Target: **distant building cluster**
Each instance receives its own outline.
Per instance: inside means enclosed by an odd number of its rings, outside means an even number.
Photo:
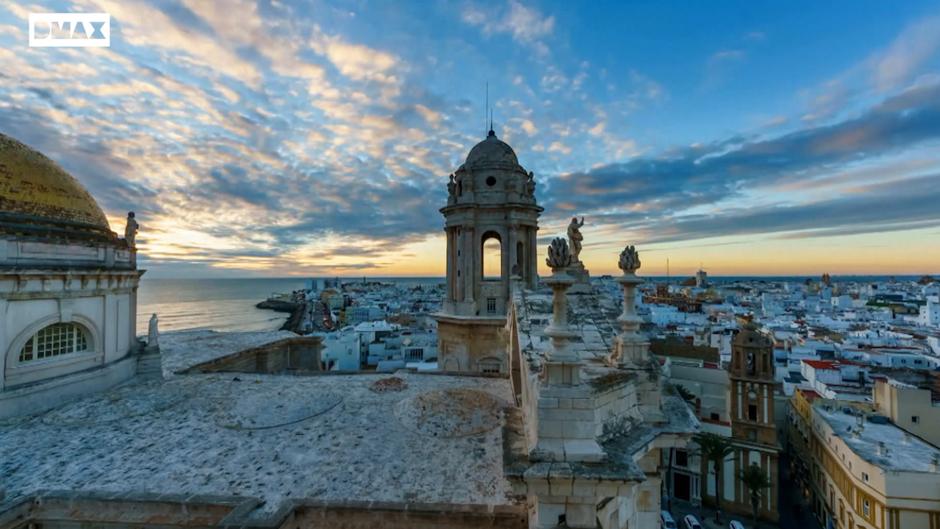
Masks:
[[[940,439],[940,327],[936,318],[940,282],[929,278],[837,278],[824,274],[820,280],[713,280],[704,288],[699,280],[649,285],[641,310],[649,314],[654,351],[694,408],[705,430],[737,444],[735,430],[752,422],[754,409],[743,408],[735,375],[735,345],[747,324],[766,338],[772,368],[767,375],[771,390],[766,407],[773,410],[776,431],[774,444],[787,461],[777,472],[799,484],[791,508],[811,514],[820,527],[904,529],[937,527],[940,522],[940,473],[936,464]],[[714,468],[710,459],[695,449],[672,455],[668,494],[678,499],[715,505]],[[721,501],[735,503],[740,490],[727,482],[741,470],[735,455],[724,459],[725,488]],[[747,385],[756,382],[749,377],[742,378]]]

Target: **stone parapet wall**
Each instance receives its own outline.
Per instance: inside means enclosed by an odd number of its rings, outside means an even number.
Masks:
[[[468,529],[482,527],[513,529],[525,529],[529,524],[525,505],[491,505],[432,503],[333,501],[295,500],[274,513],[258,513],[261,501],[255,498],[202,495],[177,495],[138,493],[79,493],[67,491],[42,491],[33,496],[0,503],[0,529],[19,529],[39,525],[44,529],[80,527],[165,528],[206,528],[238,527],[262,529],[302,528],[363,529],[376,527],[425,529],[438,528]]]
[[[36,240],[22,237],[0,239],[0,269],[18,268],[23,269],[37,268],[48,269],[87,269],[132,270],[136,268],[136,251],[128,248],[122,240],[102,241],[68,242],[63,241],[49,242],[41,238]]]
[[[235,372],[248,373],[282,373],[288,371],[315,372],[321,371],[320,356],[322,349],[322,339],[314,336],[290,338],[276,341],[257,347],[249,348],[231,355],[215,359],[199,364],[187,369],[184,373]]]

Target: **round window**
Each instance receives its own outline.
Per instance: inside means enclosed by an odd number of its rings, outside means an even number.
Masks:
[[[495,177],[491,176],[488,176],[486,180],[486,184],[491,187],[495,185],[496,181]]]

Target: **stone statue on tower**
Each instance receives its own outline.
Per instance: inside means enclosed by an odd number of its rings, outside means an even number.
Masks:
[[[584,225],[584,216],[580,220],[576,217],[573,217],[567,228],[568,245],[570,249],[571,259],[571,263],[568,269],[568,273],[571,277],[575,278],[576,282],[570,290],[571,293],[586,293],[592,291],[589,272],[580,258],[580,253],[582,249],[583,236],[580,230]]]
[[[134,249],[136,248],[136,243],[135,241],[136,235],[139,229],[139,225],[135,218],[135,213],[132,211],[128,212],[125,230],[125,240],[129,248]]]
[[[583,237],[579,229],[584,226],[584,218],[582,217],[579,223],[577,217],[573,217],[567,229],[567,235],[572,256],[574,262],[580,262],[579,254],[582,248],[582,243]]]

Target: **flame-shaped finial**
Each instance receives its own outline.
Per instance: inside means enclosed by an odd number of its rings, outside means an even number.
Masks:
[[[554,271],[564,269],[571,265],[572,257],[568,245],[567,240],[559,237],[552,240],[548,250],[548,256],[545,263]]]
[[[618,265],[620,269],[626,273],[635,273],[641,266],[638,252],[633,245],[630,245],[625,247],[623,251],[620,254]]]

